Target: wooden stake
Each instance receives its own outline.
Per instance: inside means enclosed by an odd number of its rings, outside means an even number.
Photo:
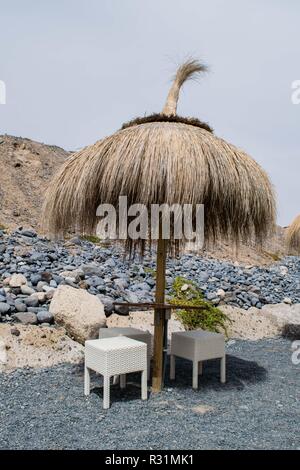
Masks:
[[[154,316],[154,344],[153,365],[152,388],[152,392],[158,392],[162,390],[163,376],[163,354],[164,340],[165,318],[165,309],[155,309]],[[157,247],[157,260],[156,283],[156,297],[155,299],[157,303],[164,303],[165,297],[165,280],[166,258],[167,240],[163,240],[161,236],[161,226],[160,228],[160,236]]]

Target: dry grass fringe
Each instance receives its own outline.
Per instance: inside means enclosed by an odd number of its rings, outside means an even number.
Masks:
[[[295,253],[299,254],[300,252],[300,215],[298,215],[289,227],[288,227],[286,236],[288,248],[291,253]]]
[[[54,234],[65,233],[72,229],[81,233],[95,233],[98,220],[95,213],[99,204],[108,203],[118,209],[119,195],[128,196],[128,206],[134,203],[145,204],[150,211],[151,204],[193,204],[205,204],[205,238],[209,243],[219,237],[236,240],[264,239],[275,224],[275,206],[273,189],[267,175],[256,162],[242,151],[203,129],[179,123],[160,122],[139,125],[122,130],[71,156],[55,177],[48,191],[44,209],[48,231]],[[138,245],[143,246],[143,241],[139,240]]]

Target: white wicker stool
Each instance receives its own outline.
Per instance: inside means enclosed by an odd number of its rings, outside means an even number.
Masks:
[[[142,399],[147,400],[147,344],[125,337],[115,337],[113,338],[91,340],[85,341],[85,363],[84,386],[84,391],[85,395],[89,395],[90,391],[90,369],[95,371],[103,375],[103,408],[106,409],[110,407],[110,377],[116,375],[120,375],[124,377],[128,373],[142,371],[141,377]],[[123,389],[125,386],[125,381],[121,381],[120,385]]]
[[[191,360],[193,363],[193,380],[192,382],[194,390],[198,388],[198,375],[202,373],[202,362],[210,359],[221,358],[221,383],[225,383],[226,379],[226,367],[225,363],[226,359],[225,348],[225,344],[224,335],[201,330],[194,330],[192,331],[178,332],[172,333],[170,357],[170,378],[175,380],[175,358],[176,356]]]
[[[150,376],[150,372],[151,350],[151,334],[147,331],[142,330],[130,327],[114,327],[110,328],[99,328],[99,339],[120,336],[124,336],[143,342],[147,344],[147,356],[148,372],[147,376],[149,381]]]

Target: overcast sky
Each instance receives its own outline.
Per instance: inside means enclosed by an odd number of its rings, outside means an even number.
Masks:
[[[189,82],[182,92],[178,110],[181,115],[194,116],[209,122],[217,134],[247,151],[267,170],[275,186],[278,199],[279,223],[286,226],[300,210],[299,184],[300,162],[300,105],[291,104],[292,82],[300,79],[300,2],[295,0],[116,0],[0,0],[0,79],[7,84],[7,104],[0,106],[0,132],[25,137],[74,150],[94,142],[118,129],[123,122],[134,117],[161,111],[173,73],[178,63],[189,56],[204,59],[212,71],[198,82]]]

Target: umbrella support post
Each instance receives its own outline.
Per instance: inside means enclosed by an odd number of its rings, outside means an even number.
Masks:
[[[164,387],[164,383],[166,375],[167,356],[168,352],[168,321],[171,317],[171,311],[169,310],[165,310],[164,327],[164,335],[163,354],[163,372],[162,383],[162,387]]]
[[[157,392],[161,391],[163,386],[164,358],[165,327],[166,316],[164,309],[155,309],[154,316],[154,343],[153,364],[152,387],[152,392]],[[166,258],[166,251],[167,241],[159,237],[157,247],[157,260],[156,283],[156,302],[163,304],[165,299],[165,280]]]
[[[154,343],[153,364],[152,387],[152,392],[158,392],[162,390],[163,384],[163,380],[164,346],[164,336],[165,325],[164,312],[161,310],[155,310],[154,331]]]

